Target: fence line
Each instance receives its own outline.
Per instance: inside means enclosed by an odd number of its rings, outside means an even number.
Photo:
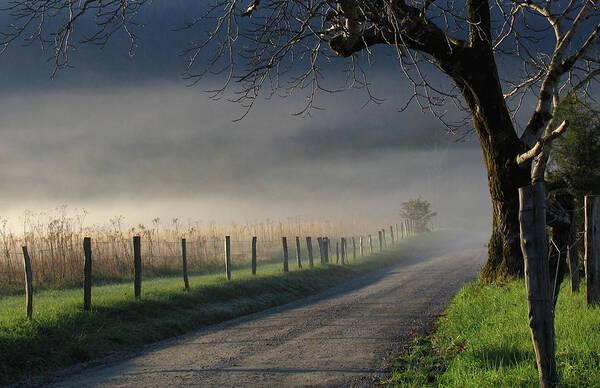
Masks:
[[[276,240],[261,241],[254,235],[250,243],[245,240],[232,240],[230,235],[222,237],[219,245],[215,241],[190,241],[184,238],[179,241],[158,241],[136,234],[128,245],[118,240],[95,240],[89,237],[84,237],[81,242],[83,262],[69,263],[69,269],[78,271],[76,278],[79,282],[83,281],[84,296],[83,307],[86,311],[92,308],[92,288],[93,280],[92,273],[98,274],[97,268],[106,265],[106,260],[92,260],[92,252],[100,251],[110,259],[114,254],[117,261],[122,262],[124,270],[131,274],[134,281],[134,296],[138,301],[142,296],[142,278],[152,273],[153,266],[161,265],[158,261],[178,257],[172,273],[180,272],[183,276],[184,289],[189,291],[188,267],[194,267],[195,260],[208,250],[224,259],[225,278],[232,280],[231,270],[247,262],[247,256],[251,255],[252,274],[256,275],[259,262],[273,262],[279,254],[278,248],[283,255],[283,272],[289,272],[289,254],[295,255],[297,268],[302,270],[302,248],[299,236],[295,236],[295,244],[288,248],[286,235],[281,238],[279,248]],[[67,261],[65,257],[57,257],[61,249],[40,249],[28,250],[27,246],[23,246],[21,256],[23,260],[25,275],[11,266],[13,260],[18,258],[18,252],[4,251],[5,257],[9,259],[9,271],[0,271],[0,274],[10,274],[13,280],[20,276],[23,280],[26,294],[26,316],[31,319],[33,307],[33,296],[34,274],[45,271],[43,266],[32,271],[32,262],[37,263],[36,259],[46,253],[51,252],[50,262],[64,266]],[[332,238],[336,245],[336,263],[339,263],[341,246],[341,265],[349,264],[347,237],[338,236],[331,238],[327,236],[317,237],[321,264],[328,264]],[[306,250],[310,268],[313,268],[312,237],[306,236]],[[356,261],[356,236],[351,236],[353,257]],[[364,255],[362,244],[364,235],[360,235],[360,256]],[[382,233],[386,229],[379,229],[380,249],[382,251]],[[68,252],[71,256],[75,255],[75,248]],[[403,237],[408,237],[412,232],[408,233],[403,233]],[[98,280],[105,280],[101,275]],[[100,256],[94,252],[94,257]]]

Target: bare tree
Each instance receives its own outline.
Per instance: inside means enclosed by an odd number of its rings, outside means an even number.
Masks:
[[[261,0],[214,0],[198,6],[198,15],[184,24],[196,38],[187,49],[189,60],[186,74],[193,83],[208,75],[215,75],[224,81],[221,87],[212,92],[216,99],[232,92],[230,99],[250,108],[262,91],[287,95],[295,91],[306,93],[306,107],[299,113],[311,113],[318,93],[331,91],[325,82],[329,64],[337,58],[347,58],[347,87],[363,87],[372,101],[364,68],[379,51],[374,46],[384,46],[392,50],[401,66],[399,77],[406,78],[413,93],[410,101],[429,111],[453,130],[465,123],[448,120],[447,105],[452,103],[468,115],[481,144],[486,165],[493,212],[493,225],[488,258],[481,277],[488,280],[506,276],[523,275],[523,258],[520,245],[518,188],[543,180],[552,141],[568,127],[568,122],[555,123],[552,116],[561,97],[574,90],[588,96],[600,73],[599,38],[599,8],[596,0],[551,1],[547,0],[466,1],[442,0]],[[1,38],[5,48],[19,37],[52,45],[56,69],[68,66],[68,58],[78,23],[95,23],[96,29],[92,35],[78,38],[77,42],[102,44],[118,30],[128,35],[133,49],[136,44],[136,15],[146,1],[120,0],[12,0],[5,9],[17,18]],[[518,128],[515,114],[530,104],[535,99],[526,127]],[[556,374],[539,366],[541,385],[553,385]],[[435,72],[444,74],[448,82],[436,82]],[[54,19],[51,30],[45,31],[49,19]],[[195,33],[208,25],[208,33]]]

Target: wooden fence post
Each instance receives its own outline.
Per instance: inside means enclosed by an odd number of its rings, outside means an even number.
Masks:
[[[83,287],[84,295],[83,310],[90,310],[91,306],[92,282],[92,263],[91,240],[89,237],[85,237],[83,241],[84,259],[84,280]]]
[[[298,268],[302,268],[300,245],[300,240],[299,236],[296,236],[296,252],[297,264]]]
[[[396,239],[398,241],[399,241],[401,237],[399,231],[398,223],[395,223]]]
[[[378,231],[379,243],[379,249],[381,253],[383,249],[383,242],[382,231],[380,230]]]
[[[255,275],[256,275],[257,263],[257,253],[256,248],[257,242],[257,238],[258,237],[254,236],[252,238],[252,274]]]
[[[142,272],[141,251],[141,243],[140,236],[133,236],[134,261],[134,294],[136,299],[141,299]]]
[[[588,306],[594,304],[600,304],[600,196],[597,195],[593,196],[585,196],[585,238],[584,242],[585,246],[585,257],[586,289],[587,302]]]
[[[330,242],[328,237],[324,237],[323,241],[325,257],[325,263],[328,264],[329,262],[329,256],[330,246]]]
[[[322,237],[318,237],[317,239],[319,250],[321,264],[325,264],[324,257],[324,252],[323,241]]]
[[[359,238],[359,250],[361,258],[363,256],[364,256],[363,240],[363,236],[361,235]]]
[[[306,239],[307,248],[309,263],[309,267],[312,268],[313,268],[314,265],[313,258],[312,244],[311,237],[307,236]]]
[[[340,257],[339,246],[339,241],[336,241],[336,264],[340,263],[339,262]]]
[[[30,259],[26,245],[22,247],[24,262],[25,282],[26,304],[26,315],[29,320],[32,320],[33,302],[32,274],[32,272]]]
[[[345,264],[347,261],[347,241],[345,237],[341,238],[341,253],[342,253],[341,257],[342,261],[342,264]]]
[[[287,238],[282,236],[283,255],[284,253],[283,268],[284,272],[289,272],[288,257],[288,256]]]
[[[224,260],[225,264],[226,278],[227,280],[231,280],[231,253],[230,236],[225,236],[224,249]]]
[[[371,255],[373,252],[372,237],[370,233],[368,236],[368,239],[370,250]]]
[[[380,230],[382,231],[383,241],[383,246],[387,248],[387,244],[386,237],[385,229]]]
[[[394,231],[393,226],[390,226],[390,230],[391,240],[392,245],[393,245],[395,241],[394,236]]]
[[[355,237],[352,237],[353,254],[353,260],[356,260],[356,244]]]
[[[539,375],[540,386],[557,387],[558,379],[555,358],[553,299],[550,278],[546,226],[546,192],[543,181],[529,186],[519,188],[519,198],[520,210],[519,215],[521,243],[525,266],[524,270],[525,276],[529,322]]]
[[[186,291],[189,291],[189,281],[188,277],[187,260],[187,256],[186,239],[182,238],[181,242],[182,250],[182,266],[183,274],[184,286]]]

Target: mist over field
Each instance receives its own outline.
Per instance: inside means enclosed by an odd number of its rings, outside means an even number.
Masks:
[[[66,205],[68,214],[78,214],[85,208],[87,224],[103,224],[120,215],[126,225],[150,224],[157,216],[165,224],[171,220],[225,223],[239,223],[296,219],[315,220],[350,218],[396,218],[401,202],[419,196],[431,202],[438,215],[435,225],[488,229],[491,211],[482,154],[475,137],[459,143],[456,136],[449,136],[440,122],[414,105],[404,112],[398,112],[412,94],[407,82],[385,55],[368,70],[373,93],[384,100],[381,105],[371,104],[362,109],[368,95],[362,90],[318,95],[312,117],[292,116],[304,107],[305,90],[287,98],[258,99],[255,106],[242,121],[233,122],[245,112],[240,106],[226,101],[213,101],[202,91],[221,85],[216,79],[189,88],[180,76],[185,58],[178,56],[190,35],[170,30],[188,17],[196,3],[181,1],[149,7],[141,17],[148,27],[139,31],[140,46],[130,58],[126,37],[117,35],[104,50],[81,45],[72,57],[74,68],[62,71],[51,81],[52,65],[45,61],[49,54],[34,47],[12,46],[0,59],[0,69],[6,75],[0,93],[0,191],[0,214],[14,230],[21,231],[24,211],[56,213],[53,209]],[[332,89],[343,84],[344,74],[338,69],[327,78]],[[448,117],[459,116],[450,109]]]
[[[103,223],[121,214],[126,224],[149,224],[152,219],[230,223],[238,223],[299,217],[305,219],[334,219],[350,217],[393,218],[397,213],[401,202],[420,195],[430,201],[439,215],[436,222],[439,226],[486,227],[490,211],[482,156],[475,139],[456,143],[457,138],[446,134],[440,123],[416,110],[399,113],[391,102],[360,109],[365,97],[360,91],[323,97],[324,111],[315,111],[310,118],[291,116],[301,105],[301,99],[261,100],[245,119],[234,122],[241,112],[238,106],[224,101],[213,102],[197,88],[186,88],[179,84],[160,82],[137,86],[114,87],[97,90],[26,91],[3,96],[0,102],[0,128],[2,132],[0,182],[3,195],[0,214],[15,225],[24,211],[46,212],[65,204],[70,209],[86,209],[89,223]]]

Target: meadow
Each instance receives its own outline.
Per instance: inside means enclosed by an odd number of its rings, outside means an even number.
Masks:
[[[364,220],[360,221],[347,220],[308,222],[291,218],[284,222],[267,221],[258,223],[224,225],[191,223],[184,226],[177,218],[165,223],[157,218],[152,220],[151,226],[139,225],[132,227],[124,226],[123,217],[116,217],[105,225],[86,226],[84,213],[68,214],[65,209],[59,210],[53,215],[27,215],[24,219],[22,233],[15,233],[7,228],[7,220],[0,219],[0,294],[24,293],[23,255],[21,246],[27,246],[32,265],[34,290],[50,288],[61,289],[81,286],[83,279],[83,237],[90,237],[92,241],[93,269],[94,282],[108,283],[132,279],[134,273],[132,236],[141,236],[143,274],[144,278],[181,274],[181,239],[186,238],[188,271],[192,274],[204,274],[222,270],[223,265],[224,236],[231,236],[232,268],[247,266],[251,258],[251,238],[257,236],[257,262],[271,262],[281,256],[281,237],[287,236],[290,260],[294,259],[296,253],[295,236],[301,236],[302,249],[306,257],[306,236],[312,236],[314,255],[318,256],[317,236],[328,236],[333,240],[346,236],[373,234],[373,245],[377,236],[377,230],[385,227],[389,230],[390,222]]]
[[[445,315],[440,318],[433,333],[415,339],[402,353],[394,365],[391,378],[382,384],[392,387],[539,387],[538,378],[528,322],[524,280],[514,280],[499,284],[472,283],[464,287],[455,297],[448,308]],[[556,340],[556,356],[561,387],[597,387],[600,383],[600,306],[586,307],[585,289],[571,295],[569,283],[564,280],[557,304],[555,324]]]

